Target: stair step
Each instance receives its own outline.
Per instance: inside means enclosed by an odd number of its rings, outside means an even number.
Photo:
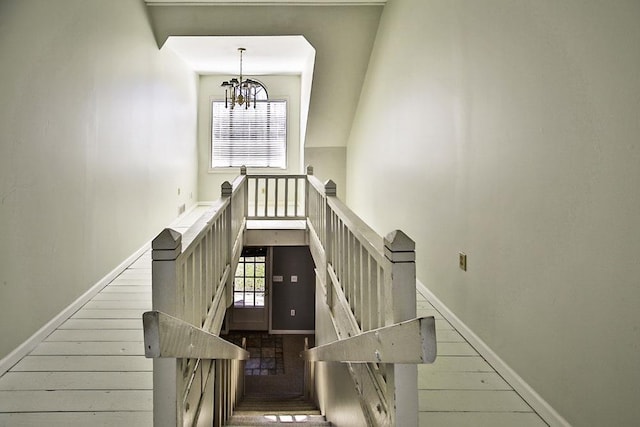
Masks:
[[[256,416],[273,415],[312,415],[316,416],[321,414],[319,410],[312,407],[310,408],[297,408],[293,409],[283,408],[276,408],[270,409],[266,408],[244,409],[236,409],[233,414],[240,415]]]
[[[324,416],[318,415],[291,415],[288,417],[285,415],[274,415],[270,416],[260,415],[244,415],[234,414],[225,425],[228,427],[245,426],[254,426],[267,425],[271,426],[286,425],[288,426],[302,424],[307,427],[324,427],[331,426],[330,422],[326,421]]]
[[[273,412],[278,410],[295,411],[309,411],[317,410],[315,404],[310,402],[301,395],[285,396],[261,395],[248,395],[237,405],[236,410],[239,411],[253,411],[264,410]]]
[[[237,405],[234,411],[234,414],[225,425],[229,427],[236,426],[279,425],[304,424],[306,426],[331,426],[313,403],[309,402],[304,396],[296,394],[292,395],[252,394],[244,397],[242,401]]]

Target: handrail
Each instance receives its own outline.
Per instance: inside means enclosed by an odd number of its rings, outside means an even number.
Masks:
[[[250,357],[246,350],[202,329],[160,311],[148,311],[143,314],[145,353],[146,358],[185,358],[237,360],[246,360]]]
[[[436,355],[435,322],[433,317],[423,317],[362,333],[353,337],[343,339],[309,349],[305,344],[305,349],[301,354],[302,359],[306,361],[324,361],[362,363],[394,363],[409,364],[434,363]]]

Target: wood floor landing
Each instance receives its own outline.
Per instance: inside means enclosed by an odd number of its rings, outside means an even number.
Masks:
[[[151,309],[151,255],[149,250],[51,334],[31,352],[0,378],[0,426],[7,426],[121,426],[152,426],[152,360],[144,358],[144,350],[141,315]]]
[[[55,427],[152,426],[152,362],[144,357],[141,314],[151,308],[151,255],[149,250],[132,264],[98,294],[52,333],[30,353],[0,378],[0,426],[32,426],[43,425]],[[512,388],[433,307],[419,291],[417,306],[419,316],[434,315],[436,319],[438,358],[433,365],[418,366],[419,422],[423,427],[504,426],[534,427],[547,425]],[[203,213],[204,208],[193,212],[174,228],[182,232]]]
[[[152,360],[144,357],[142,313],[151,309],[151,253],[149,249],[117,277],[0,378],[0,426],[101,427],[123,426],[148,427],[153,426],[152,371]],[[181,232],[186,231],[210,206],[203,205],[196,208],[170,227]]]
[[[418,365],[419,427],[538,427],[547,425],[513,389],[428,301],[426,297],[417,291],[417,316],[434,316],[436,320],[437,356],[436,361],[430,365]]]

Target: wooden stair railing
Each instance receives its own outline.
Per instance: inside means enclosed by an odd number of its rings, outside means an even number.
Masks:
[[[400,230],[393,231],[383,238],[379,235],[336,197],[336,184],[329,180],[325,184],[314,178],[312,168],[308,173],[307,205],[308,211],[309,245],[316,267],[317,282],[324,296],[328,312],[339,340],[331,344],[327,352],[335,354],[358,340],[375,342],[375,332],[380,335],[401,327],[402,323],[416,318],[416,289],[415,242]],[[392,355],[381,356],[380,361],[363,354],[350,356],[344,360],[355,385],[367,424],[371,426],[418,426],[417,365],[394,362]],[[410,363],[432,363],[436,353],[435,328],[421,329],[433,321],[428,318],[419,320],[422,338],[428,341],[429,355]],[[307,353],[307,357],[313,357],[326,351],[320,349]],[[353,356],[357,363],[347,361]]]
[[[435,332],[432,318],[416,319],[416,294],[415,243],[399,229],[382,238],[336,197],[336,185],[331,181],[320,183],[309,166],[306,175],[248,175],[245,167],[233,183],[224,182],[221,197],[184,235],[167,228],[153,240],[153,309],[160,325],[165,313],[175,319],[173,329],[184,322],[194,327],[185,329],[190,334],[200,336],[202,332],[218,336],[225,312],[233,301],[233,277],[242,249],[247,219],[306,220],[309,246],[316,266],[316,280],[339,341],[304,352],[309,362],[306,378],[307,395],[315,399],[313,359],[324,360],[341,352],[357,391],[365,419],[370,426],[418,426],[417,368],[414,363],[431,363],[436,355]],[[201,415],[220,427],[232,413],[237,397],[231,389],[235,380],[230,368],[222,358],[219,364],[202,355],[210,355],[206,349],[174,349],[177,358],[154,357],[154,426],[194,425]],[[398,356],[413,346],[412,337],[421,342],[420,350],[414,349],[409,360]],[[404,348],[401,352],[391,350],[383,343],[397,336],[401,340],[393,345]],[[200,341],[190,342],[191,336],[180,345],[205,345]],[[159,328],[158,345],[164,342]],[[215,342],[208,336],[203,342]]]
[[[435,318],[431,317],[423,317],[365,332],[355,336],[305,350],[301,354],[302,360],[314,362],[322,361],[333,362],[411,364],[434,363],[436,356]]]
[[[145,352],[146,358],[184,358],[189,359],[193,358],[217,360],[245,360],[249,359],[249,353],[242,348],[202,329],[162,312],[156,311],[143,312],[143,321]]]
[[[226,182],[221,185],[221,198],[183,234],[171,229],[164,229],[152,242],[152,307],[161,325],[192,325],[187,334],[196,334],[196,330],[215,335],[219,334],[227,307],[233,302],[233,276],[242,250],[246,213],[246,175],[241,175],[232,183]],[[153,390],[154,423],[155,427],[193,425],[204,419],[220,427],[232,413],[242,383],[236,377],[244,372],[239,368],[237,360],[214,359],[200,356],[203,349],[186,348],[181,350],[174,349],[174,357],[153,357]],[[170,329],[156,329],[157,344],[168,342],[164,336]],[[203,342],[192,342],[194,346]],[[148,353],[149,358],[156,353]],[[145,335],[152,334],[150,329]],[[170,322],[165,319],[175,319]]]

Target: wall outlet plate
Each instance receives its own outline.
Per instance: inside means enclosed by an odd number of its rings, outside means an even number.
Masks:
[[[467,255],[461,252],[459,254],[459,268],[464,271],[467,271]]]
[[[277,275],[272,277],[272,280],[274,283],[279,282],[283,282],[283,276],[277,276]]]
[[[291,309],[290,312],[291,317],[294,317],[296,315],[296,311],[295,309]]]
[[[298,281],[298,276],[296,275],[292,275],[291,278],[291,283],[297,283]]]

